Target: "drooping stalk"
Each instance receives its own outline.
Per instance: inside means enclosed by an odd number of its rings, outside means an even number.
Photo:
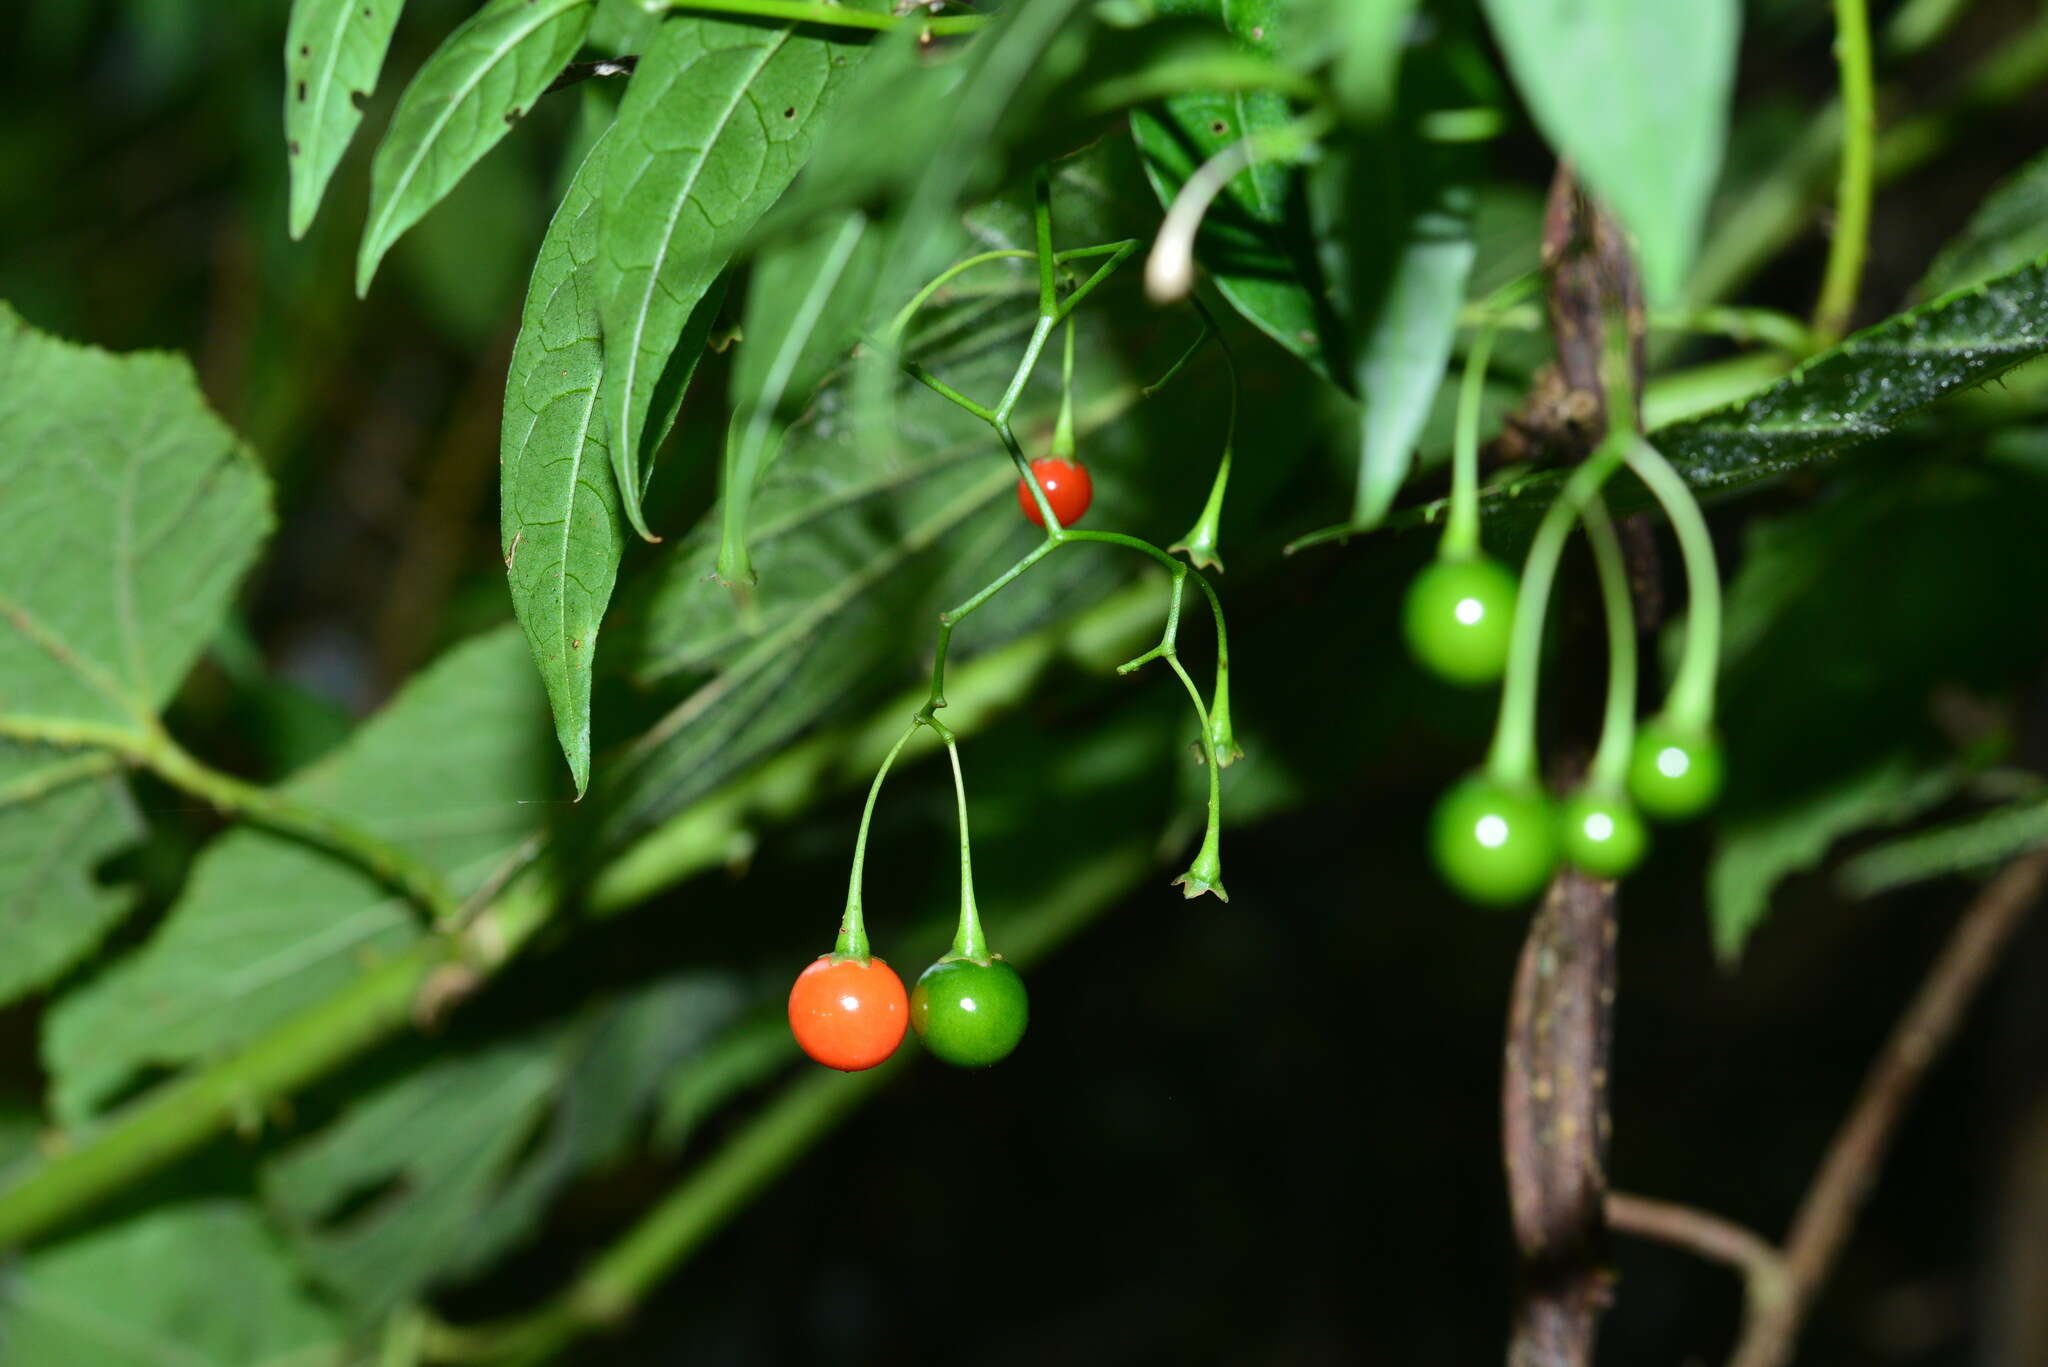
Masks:
[[[864,923],[863,884],[865,855],[873,813],[885,778],[898,755],[920,723],[914,720],[886,754],[869,788],[859,825],[842,922],[833,953],[835,958],[849,958],[865,963],[871,955]]]
[[[1607,793],[1620,793],[1625,785],[1634,732],[1637,686],[1636,626],[1627,570],[1620,544],[1603,498],[1597,493],[1588,498],[1580,513],[1595,563],[1607,626],[1609,666],[1602,730],[1589,773],[1589,786]]]
[[[1684,730],[1700,732],[1711,727],[1721,631],[1721,590],[1710,530],[1685,480],[1647,441],[1635,436],[1623,447],[1627,463],[1660,504],[1678,539],[1687,585],[1688,609],[1682,658],[1664,709],[1665,717]]]

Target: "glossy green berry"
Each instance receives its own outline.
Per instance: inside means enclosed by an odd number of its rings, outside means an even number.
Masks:
[[[1028,1020],[1028,998],[1022,978],[1009,964],[997,957],[985,963],[969,959],[941,959],[919,977],[910,997],[910,1023],[928,1049],[942,1060],[963,1067],[989,1067],[1009,1055],[1022,1040]]]
[[[1419,663],[1440,677],[1457,684],[1477,687],[1500,679],[1508,656],[1518,581],[1504,566],[1489,557],[1479,556],[1438,559],[1420,573],[1409,587],[1404,606],[1403,625],[1409,648]]]
[[[1660,718],[1643,724],[1636,736],[1630,762],[1629,791],[1639,808],[1650,817],[1671,822],[1696,816],[1712,805],[1719,793],[1723,778],[1723,761],[1718,743],[1711,734],[1677,727]]]
[[[1561,809],[1560,825],[1564,859],[1585,872],[1601,878],[1614,879],[1625,876],[1639,863],[1647,848],[1648,836],[1645,824],[1631,803],[1613,795],[1582,791],[1568,798]]]
[[[1484,775],[1472,775],[1451,788],[1439,802],[1432,817],[1431,850],[1440,871],[1453,888],[1471,901],[1492,905],[1509,905],[1533,896],[1544,887],[1557,865],[1559,854],[1556,813],[1541,790],[1499,784]]]

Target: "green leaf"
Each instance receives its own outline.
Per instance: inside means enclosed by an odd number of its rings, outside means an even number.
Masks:
[[[501,443],[501,546],[513,603],[549,697],[558,736],[579,796],[587,789],[590,760],[590,689],[599,626],[615,585],[622,545],[618,495],[597,401],[603,369],[603,348],[593,267],[597,250],[599,207],[597,195],[611,138],[602,136],[579,169],[541,243],[508,375]]]
[[[0,743],[0,945],[0,1005],[45,985],[90,952],[133,906],[132,890],[96,882],[95,867],[141,835],[143,827],[122,781],[108,775],[112,765],[102,755],[79,756]]]
[[[1594,192],[1607,202],[1636,238],[1648,293],[1654,303],[1680,299],[1723,157],[1741,17],[1740,0],[1690,0],[1681,4],[1644,4],[1636,0],[1482,0],[1489,23],[1534,122],[1560,156],[1572,162]]]
[[[1732,961],[1768,911],[1771,892],[1788,875],[1816,867],[1836,841],[1859,830],[1906,821],[1951,795],[1962,778],[1953,766],[1934,770],[1904,754],[1895,754],[1818,791],[1800,794],[1790,801],[1720,822],[1707,876],[1707,900],[1716,949],[1724,961]]]
[[[637,684],[652,691],[693,683],[620,766],[614,838],[625,839],[831,713],[908,681],[931,642],[937,613],[965,599],[1032,547],[1036,531],[1016,513],[1014,470],[988,426],[921,388],[905,388],[897,399],[895,441],[876,442],[863,426],[848,392],[858,381],[852,374],[834,383],[785,439],[783,454],[757,492],[750,541],[761,584],[750,613],[735,613],[730,594],[713,581],[718,529],[701,524],[664,556],[656,573],[641,581],[619,613],[627,646],[607,659],[629,661]],[[1150,481],[1165,474],[1146,460],[1171,458],[1130,424],[1106,425],[1137,400],[1133,379],[1117,370],[1117,351],[1083,332],[1076,366],[1087,397],[1076,418],[1097,459],[1096,513],[1110,526],[1148,506]],[[1123,566],[1080,547],[1049,558],[963,625],[952,641],[956,658],[1116,586]],[[970,393],[996,392],[1007,381],[1030,320],[977,329],[942,311],[927,315],[927,335],[966,334],[945,349],[910,341],[914,354]],[[1057,374],[1043,366],[1016,415],[1020,431],[1044,426],[1057,402]],[[991,304],[974,301],[959,308],[972,319]]]
[[[141,742],[222,619],[230,597],[271,527],[268,485],[253,455],[207,407],[186,360],[158,352],[120,356],[41,335],[0,303],[0,504],[8,513],[8,534],[0,542],[0,734],[29,739],[81,740],[78,727]]]
[[[1848,895],[1861,898],[1950,874],[1982,870],[2048,843],[2048,802],[2033,796],[1929,830],[1884,843],[1861,853],[1844,864],[1837,880]]]
[[[721,500],[721,541],[716,573],[727,584],[752,584],[756,579],[747,546],[753,493],[777,454],[783,433],[833,364],[845,357],[855,343],[879,265],[866,216],[856,212],[826,222],[819,231],[766,249],[757,260],[750,281],[742,335],[733,366],[731,388],[736,399],[729,428]]]
[[[821,115],[863,49],[803,27],[683,17],[667,21],[637,68],[613,128],[604,184],[597,270],[607,355],[600,400],[612,434],[611,456],[627,522],[652,541],[640,503],[660,432],[650,419],[663,379],[696,311],[723,270],[731,251],[802,168]]]
[[[1696,489],[1714,492],[1741,487],[1806,467],[1839,449],[1883,434],[1908,414],[1953,391],[1988,380],[2048,349],[2048,256],[1970,289],[1950,294],[1851,336],[1744,402],[1657,431],[1655,441]]]
[[[363,116],[361,105],[373,90],[405,0],[294,0],[284,46],[286,82],[284,125],[288,154],[291,237],[301,239],[312,222],[328,183]]]
[[[1915,298],[1929,298],[2015,272],[2048,252],[2048,154],[2034,159],[1990,194],[1962,230],[1944,248],[1915,289]]]
[[[1476,252],[1471,195],[1467,187],[1446,186],[1397,220],[1397,240],[1376,254],[1385,264],[1384,276],[1371,288],[1358,281],[1362,313],[1354,325],[1360,335],[1356,386],[1362,400],[1360,457],[1353,522],[1362,529],[1374,527],[1385,517],[1413,467],[1417,445],[1445,377]],[[1361,227],[1360,236],[1369,240],[1381,239],[1382,233]],[[1354,262],[1354,275],[1364,268]]]
[[[369,217],[358,254],[356,289],[365,295],[378,265],[393,243],[446,195],[461,178],[523,116],[579,49],[590,22],[592,0],[492,0],[452,33],[420,69],[402,95],[373,163]]]
[[[179,1067],[253,1038],[351,982],[363,966],[403,950],[422,934],[408,905],[355,865],[311,846],[255,828],[238,828],[217,839],[200,857],[178,902],[149,942],[60,998],[48,1016],[41,1047],[53,1078],[52,1109],[63,1124],[79,1123],[98,1111],[145,1067]],[[284,795],[354,820],[374,835],[408,849],[445,876],[459,896],[477,888],[519,842],[539,827],[550,768],[539,696],[520,635],[508,626],[454,648],[421,675],[341,749],[284,785]]]
[[[333,1124],[266,1166],[264,1190],[309,1269],[366,1320],[377,1319],[407,1299],[478,1272],[538,1224],[553,1196],[571,1179],[618,1158],[641,1127],[658,1092],[678,1064],[697,1053],[738,1008],[742,994],[720,978],[696,975],[666,981],[478,1051],[439,1056],[364,1097]]]
[[[211,1199],[154,1207],[36,1250],[0,1281],[0,1342],[18,1367],[338,1367],[347,1360],[338,1323],[299,1283],[288,1254],[251,1205],[241,1200]]]
[[[1218,290],[1242,316],[1325,378],[1331,378],[1326,317],[1317,300],[1313,269],[1292,205],[1298,199],[1296,170],[1280,161],[1258,160],[1232,180],[1210,208],[1196,241],[1197,256],[1210,271]],[[1294,121],[1287,99],[1275,91],[1179,95],[1163,102],[1156,111],[1133,110],[1129,122],[1148,177],[1162,206],[1169,206],[1200,164],[1248,136],[1271,133]],[[1190,0],[1183,4],[1161,7],[1162,13],[1202,17],[1223,25],[1247,50],[1272,54],[1277,40],[1275,7],[1269,4],[1226,5],[1220,0]]]

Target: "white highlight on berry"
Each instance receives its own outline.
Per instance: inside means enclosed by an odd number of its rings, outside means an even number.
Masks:
[[[1509,832],[1508,823],[1500,815],[1488,814],[1478,820],[1474,829],[1475,836],[1480,844],[1490,849],[1500,847],[1506,842]]]
[[[1690,758],[1686,751],[1679,747],[1672,746],[1664,748],[1657,753],[1655,763],[1659,772],[1668,778],[1677,778],[1683,776],[1690,768]]]
[[[1454,615],[1461,625],[1471,626],[1476,624],[1485,616],[1485,605],[1479,598],[1469,597],[1458,600],[1454,608]]]

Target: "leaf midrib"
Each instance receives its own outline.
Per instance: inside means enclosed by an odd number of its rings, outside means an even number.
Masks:
[[[638,435],[631,426],[634,387],[637,382],[640,355],[652,298],[658,290],[683,208],[691,201],[695,186],[735,114],[764,68],[783,49],[794,30],[794,24],[780,30],[736,88],[698,154],[685,182],[673,200],[660,237],[660,243],[633,316],[630,345],[626,347],[616,438],[621,448],[618,456],[629,470],[636,468]],[[621,496],[637,503],[639,490],[626,491],[622,480]],[[674,78],[680,82],[696,64],[695,59]]]
[[[385,202],[376,224],[377,236],[382,237],[424,160],[454,113],[506,56],[535,31],[567,12],[593,2],[589,0],[556,0],[552,5],[536,10],[528,24],[510,34],[454,93],[445,102],[444,108],[419,141],[413,154]]]

